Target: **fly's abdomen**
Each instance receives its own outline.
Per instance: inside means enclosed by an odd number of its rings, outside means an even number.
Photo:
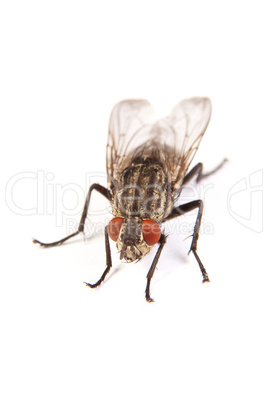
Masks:
[[[142,219],[151,219],[157,222],[161,222],[166,213],[170,203],[169,196],[168,182],[166,174],[162,166],[155,160],[143,158],[132,162],[130,166],[123,170],[119,178],[117,190],[114,195],[114,206],[113,213],[115,216],[130,217],[138,216]]]

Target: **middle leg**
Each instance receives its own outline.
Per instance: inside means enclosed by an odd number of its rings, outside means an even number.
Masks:
[[[69,239],[76,236],[77,235],[82,232],[84,232],[84,228],[85,222],[87,215],[92,191],[95,190],[97,191],[104,196],[109,200],[111,200],[111,195],[108,189],[96,183],[92,184],[88,192],[84,207],[80,221],[79,226],[77,231],[67,236],[60,240],[50,243],[45,243],[40,241],[36,239],[33,239],[33,243],[36,243],[44,247],[52,247],[61,245],[63,243]]]

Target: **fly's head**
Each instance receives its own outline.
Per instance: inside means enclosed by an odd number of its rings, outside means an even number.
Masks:
[[[117,248],[120,253],[120,259],[123,259],[128,262],[133,262],[140,259],[150,251],[154,244],[155,244],[159,241],[161,234],[161,230],[158,224],[151,220],[143,220],[138,217],[128,218],[116,217],[110,221],[108,225],[108,234],[111,239],[116,242]]]

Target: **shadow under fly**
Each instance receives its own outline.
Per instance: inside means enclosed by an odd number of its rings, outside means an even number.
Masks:
[[[203,283],[210,280],[197,252],[197,245],[203,209],[203,201],[199,199],[178,206],[179,197],[184,186],[194,178],[199,182],[222,167],[226,160],[222,161],[214,170],[208,173],[203,173],[203,164],[199,163],[188,172],[189,167],[197,150],[208,125],[211,114],[211,101],[207,98],[194,97],[184,100],[177,104],[169,116],[155,121],[153,110],[149,102],[145,100],[124,100],[115,105],[110,118],[106,158],[107,166],[107,188],[95,183],[89,189],[80,221],[77,231],[58,241],[51,243],[44,243],[34,239],[33,242],[45,247],[57,246],[84,231],[92,190],[97,191],[110,201],[114,217],[105,228],[106,268],[98,281],[94,284],[86,283],[91,289],[101,285],[112,266],[110,246],[110,239],[115,241],[121,258],[128,262],[138,261],[142,258],[158,243],[158,248],[148,273],[145,294],[147,302],[153,302],[150,293],[150,284],[161,253],[166,242],[166,237],[161,231],[161,225],[165,222],[197,209],[197,216],[192,237],[192,241],[189,252],[193,253],[203,276]]]

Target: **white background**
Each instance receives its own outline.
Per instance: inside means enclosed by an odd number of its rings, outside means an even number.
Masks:
[[[2,1],[0,10],[1,150],[1,263],[0,293],[1,303],[0,401],[164,401],[267,401],[267,338],[268,282],[264,216],[264,182],[266,178],[267,96],[267,14],[265,1],[98,1]],[[158,113],[166,115],[181,98],[196,96],[210,96],[213,106],[212,120],[195,159],[203,162],[208,171],[225,157],[230,158],[227,166],[202,185],[211,187],[204,195],[205,209],[198,250],[211,279],[210,283],[202,285],[200,272],[193,255],[187,256],[191,239],[183,240],[192,232],[185,229],[194,223],[195,213],[178,223],[178,235],[171,233],[152,282],[151,291],[156,303],[146,304],[144,297],[146,277],[154,252],[137,264],[120,263],[113,243],[113,271],[98,290],[87,289],[82,281],[93,282],[99,278],[105,266],[104,239],[100,234],[83,242],[83,236],[65,246],[45,250],[31,243],[32,236],[45,241],[57,240],[70,232],[71,225],[78,224],[88,181],[105,174],[105,150],[109,114],[115,103],[125,98],[149,98]],[[104,208],[107,216],[108,204],[95,194],[88,222],[99,222],[101,218],[95,211]],[[195,195],[203,196],[200,188]]]

